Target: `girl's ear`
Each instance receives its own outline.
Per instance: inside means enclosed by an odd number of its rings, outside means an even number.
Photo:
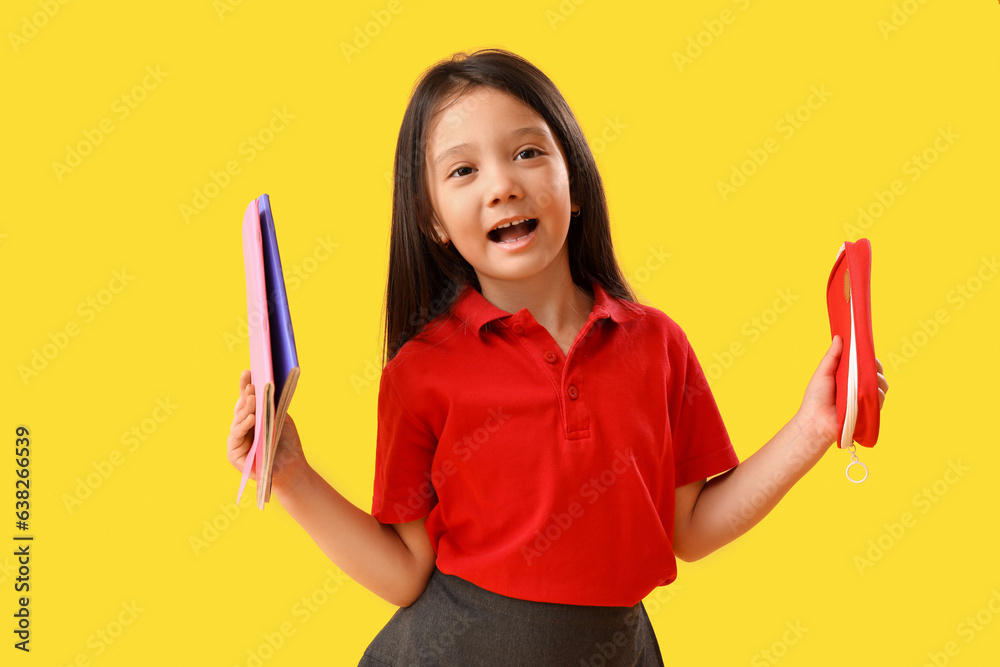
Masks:
[[[445,245],[449,240],[447,233],[437,219],[436,214],[432,213],[432,225],[439,242],[441,245]]]

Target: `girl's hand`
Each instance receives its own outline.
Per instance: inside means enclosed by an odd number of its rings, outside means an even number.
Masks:
[[[240,383],[240,394],[234,409],[234,416],[227,443],[227,456],[230,463],[242,473],[245,461],[253,442],[255,422],[255,398],[253,392],[253,386],[250,382],[250,370],[245,370],[241,372]],[[250,476],[255,479],[255,472],[251,469]]]
[[[227,459],[241,474],[254,438],[256,398],[253,386],[250,381],[251,375],[250,370],[243,370],[240,379],[240,396],[236,403],[233,420],[227,443]],[[286,414],[276,450],[272,472],[272,488],[293,486],[308,466],[301,445],[297,430],[290,414]],[[251,467],[250,478],[256,480],[255,470]]]
[[[798,423],[801,431],[809,436],[816,446],[824,449],[838,439],[837,425],[835,375],[844,344],[840,336],[835,336],[830,346],[813,375],[807,386],[802,403],[794,418]],[[876,359],[879,393],[879,410],[883,405],[888,386],[881,363]]]

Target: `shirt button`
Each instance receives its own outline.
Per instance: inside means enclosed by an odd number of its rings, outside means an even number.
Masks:
[[[513,324],[512,328],[514,332],[519,334],[523,332],[523,326],[518,322]]]
[[[556,355],[551,351],[545,351],[544,356],[545,360],[550,363],[554,363],[556,360]]]
[[[570,385],[567,390],[570,398],[574,400],[578,397],[579,393],[575,385]]]

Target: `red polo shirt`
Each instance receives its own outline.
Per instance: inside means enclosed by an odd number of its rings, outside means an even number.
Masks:
[[[405,344],[383,370],[380,383],[373,516],[383,523],[410,522],[423,516],[439,569],[497,593],[527,600],[585,605],[632,606],[660,585],[672,583],[678,573],[672,549],[675,488],[726,471],[739,463],[701,368],[680,326],[656,308],[615,299],[594,283],[593,311],[566,355],[526,308],[512,314],[496,307],[467,285],[448,313]]]

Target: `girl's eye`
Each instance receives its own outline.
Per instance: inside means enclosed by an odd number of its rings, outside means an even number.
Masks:
[[[519,157],[529,152],[528,158],[535,157],[543,152],[535,148],[529,148],[519,151],[518,156]],[[449,174],[449,178],[457,175],[460,176],[469,175],[466,173],[459,173],[463,170],[469,170],[470,174],[473,169],[472,167],[462,166],[454,170]]]

